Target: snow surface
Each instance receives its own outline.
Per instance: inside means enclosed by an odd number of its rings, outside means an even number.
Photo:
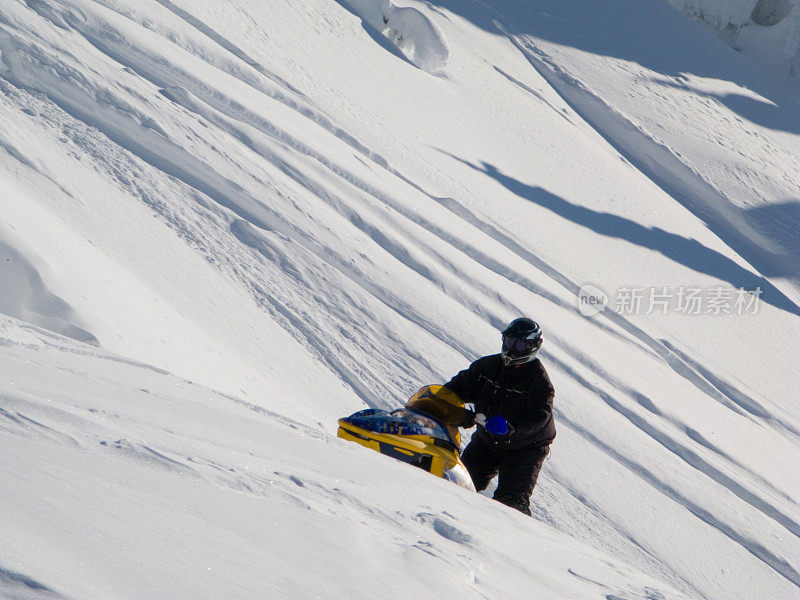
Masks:
[[[0,598],[490,598],[783,600],[800,596],[800,423],[797,379],[800,363],[800,102],[793,85],[660,0],[591,2],[297,0],[0,0]],[[497,351],[499,327],[522,313],[540,320],[547,338],[541,354],[557,389],[558,436],[533,497],[534,519],[335,437],[336,419],[366,406],[396,407],[423,384],[443,382],[478,356]],[[694,289],[705,303],[697,315],[676,303]],[[585,310],[586,290],[611,302],[604,312]],[[643,293],[639,310],[625,310],[625,289]]]
[[[671,5],[708,26],[723,40],[736,50],[742,52],[781,79],[787,79],[796,86],[800,83],[800,5],[792,0],[668,0]]]

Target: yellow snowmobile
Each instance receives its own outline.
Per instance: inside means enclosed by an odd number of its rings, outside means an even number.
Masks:
[[[422,388],[401,408],[391,411],[376,409],[366,409],[339,420],[338,437],[355,442],[386,455],[421,468],[435,475],[453,482],[462,487],[475,491],[473,483],[460,458],[460,445],[461,441],[458,425],[469,421],[469,412],[455,393],[440,385],[430,385]]]

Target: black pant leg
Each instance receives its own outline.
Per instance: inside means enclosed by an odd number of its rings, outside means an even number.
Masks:
[[[499,468],[498,486],[494,494],[494,499],[530,516],[530,499],[544,461],[549,452],[549,446],[535,447],[508,450],[504,452]]]
[[[485,489],[498,472],[498,467],[492,453],[491,449],[481,440],[474,435],[472,439],[463,452],[461,458],[471,477],[477,491],[481,491]]]

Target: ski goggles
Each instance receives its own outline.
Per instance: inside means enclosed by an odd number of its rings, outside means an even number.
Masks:
[[[537,347],[539,341],[535,339],[521,339],[508,336],[503,336],[503,349],[507,351],[519,352],[523,352],[531,350]]]

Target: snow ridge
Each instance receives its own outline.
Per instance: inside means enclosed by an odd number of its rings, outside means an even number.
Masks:
[[[413,64],[427,73],[438,76],[445,76],[449,53],[449,48],[442,30],[425,14],[431,10],[425,3],[417,2],[410,6],[397,6],[390,0],[343,0],[368,26],[380,32]]]

